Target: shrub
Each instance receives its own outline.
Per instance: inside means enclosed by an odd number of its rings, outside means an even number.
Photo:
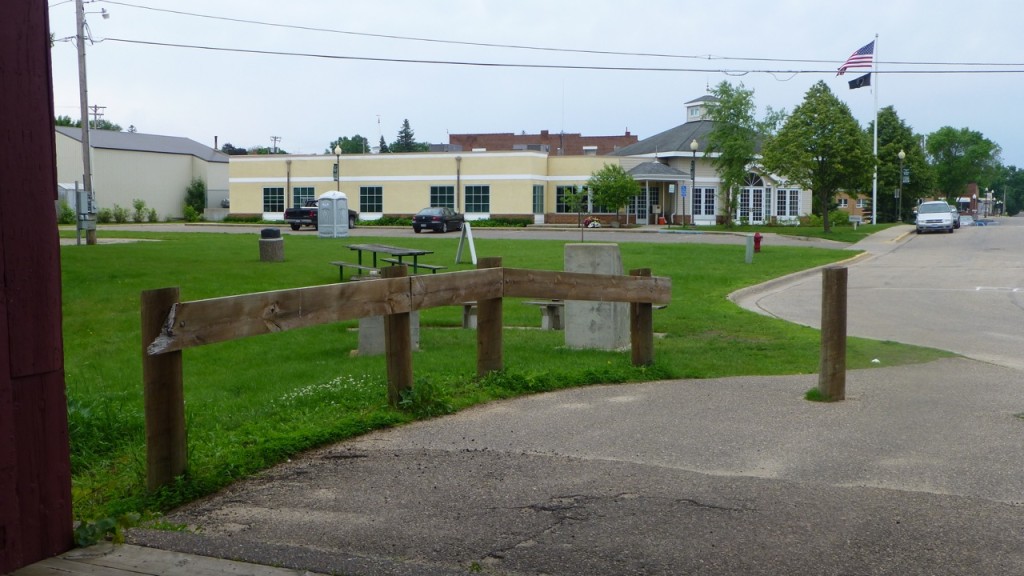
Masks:
[[[408,218],[392,216],[387,216],[385,215],[378,219],[372,220],[360,220],[359,222],[360,226],[412,226],[412,219]]]
[[[108,224],[114,221],[113,211],[109,208],[100,208],[97,214],[97,222],[101,224]]]
[[[191,206],[196,213],[203,214],[206,204],[206,199],[207,189],[204,181],[198,178],[194,178],[186,189],[186,198],[185,202],[186,206]]]
[[[147,221],[154,223],[159,221],[157,212],[155,208],[149,208],[147,214]]]
[[[112,211],[113,217],[113,221],[120,224],[127,223],[129,218],[128,210],[127,209],[116,204],[115,203]]]
[[[197,222],[201,220],[201,216],[192,205],[186,204],[184,208],[184,217],[187,222]]]
[[[58,224],[74,224],[76,219],[76,215],[74,211],[66,200],[61,200],[59,205],[58,216]]]
[[[234,223],[258,223],[262,222],[262,216],[259,214],[230,214],[224,218],[223,222]]]
[[[135,223],[140,223],[145,222],[148,213],[146,207],[145,201],[140,199],[134,199],[133,204],[132,221]]]

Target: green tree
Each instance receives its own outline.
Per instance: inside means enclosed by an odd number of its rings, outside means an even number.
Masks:
[[[619,210],[626,205],[632,197],[641,194],[640,184],[635,180],[619,164],[605,164],[601,169],[592,173],[586,185],[590,192],[595,204],[615,209],[617,219],[619,219]]]
[[[96,130],[106,130],[120,132],[123,128],[119,125],[104,119],[90,121],[90,128]],[[77,127],[81,127],[81,120],[72,120],[68,115],[60,115],[55,118],[55,126]]]
[[[236,147],[229,143],[225,143],[221,148],[221,152],[230,155],[247,155],[248,151],[244,148]]]
[[[718,101],[707,109],[714,127],[708,134],[705,153],[718,153],[711,160],[722,181],[720,196],[722,206],[726,214],[726,225],[732,227],[737,204],[739,192],[745,181],[751,165],[755,164],[758,149],[764,134],[773,132],[782,115],[769,109],[765,121],[758,121],[755,117],[754,91],[746,89],[742,83],[737,87],[724,80],[710,92]]]
[[[370,150],[368,139],[358,134],[351,137],[340,137],[329,144],[324,154],[333,155],[336,146],[340,146],[342,154],[363,154]]]
[[[247,150],[247,154],[254,155],[288,154],[289,153],[282,148],[278,147],[276,150],[270,147],[264,146],[255,146],[251,147]]]
[[[389,152],[421,152],[429,150],[429,145],[425,143],[420,143],[416,142],[414,132],[411,128],[408,119],[405,119],[395,141],[390,146]]]
[[[982,188],[990,187],[997,174],[1000,161],[1001,147],[986,138],[979,132],[966,128],[956,129],[946,126],[927,136],[926,148],[932,159],[938,188],[944,194],[946,201],[953,201],[965,192],[968,182],[976,182]]]
[[[391,151],[386,142],[383,136],[381,136],[378,147],[379,147],[379,153],[390,153]]]
[[[782,175],[792,183],[813,191],[817,198],[816,213],[821,214],[825,233],[830,232],[829,209],[840,189],[857,195],[870,184],[873,170],[871,143],[852,115],[847,105],[839,101],[823,81],[818,81],[808,90],[803,101],[785,121],[779,132],[767,139],[763,151],[763,164],[767,171]]]
[[[922,137],[914,133],[911,127],[902,120],[892,106],[888,106],[878,111],[878,213],[880,221],[885,220],[896,221],[900,216],[907,217],[920,199],[930,196],[934,187],[934,174],[920,145]],[[908,181],[902,184],[902,197],[897,201],[896,194],[900,187],[900,150],[905,154],[901,165],[908,173]],[[865,131],[865,137],[870,139],[873,135],[875,123],[871,122]]]
[[[207,191],[205,182],[201,179],[197,178],[193,178],[186,190],[185,206],[198,214],[203,214],[206,204],[206,195]]]

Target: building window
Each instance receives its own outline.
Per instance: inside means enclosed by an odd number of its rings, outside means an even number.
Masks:
[[[455,190],[454,186],[430,186],[430,207],[446,207],[456,209],[455,204]]]
[[[786,216],[791,217],[799,215],[799,190],[795,190],[777,189],[776,216]],[[846,199],[839,199],[840,208],[846,208]]]
[[[383,190],[381,186],[360,186],[359,204],[360,212],[372,212],[383,213]]]
[[[304,207],[307,201],[315,199],[315,187],[293,187],[293,207]]]
[[[857,208],[862,210],[866,208],[866,199],[858,199],[856,203]]]
[[[473,185],[465,187],[465,211],[468,213],[488,213],[490,210],[490,190],[488,185]]]
[[[693,216],[714,216],[716,213],[716,193],[715,188],[708,187],[702,188],[695,188],[693,192]]]
[[[544,214],[544,197],[545,185],[533,185],[533,214]]]
[[[849,200],[846,198],[839,198],[838,201],[838,208],[845,209],[849,208]]]
[[[284,187],[267,187],[263,189],[263,212],[284,212]]]
[[[568,197],[576,193],[576,186],[556,186],[556,213],[575,213],[576,211],[571,201],[567,201]]]

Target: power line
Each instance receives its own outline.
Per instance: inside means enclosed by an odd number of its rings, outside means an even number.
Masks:
[[[547,64],[507,63],[449,60],[436,60],[372,57],[250,49],[148,41],[106,37],[103,41],[152,46],[250,54],[342,60],[417,64],[504,68],[613,71],[652,72],[675,72],[718,73],[730,75],[741,75],[756,73],[797,75],[802,74],[836,74],[834,69],[813,70],[726,69],[660,67]],[[1023,69],[969,70],[886,70],[873,72],[879,74],[1009,74],[1024,73]]]
[[[230,17],[218,16],[147,6],[112,0],[94,0],[114,5],[192,17],[271,27],[384,39],[492,48],[613,56],[648,57],[680,59],[791,63],[818,63],[831,64],[842,63],[838,60],[766,58],[762,57],[740,57],[708,55],[691,55],[645,52],[627,52],[585,49],[575,49],[524,45],[477,42],[350,31],[320,27],[286,24]],[[929,66],[1017,66],[1024,67],[1024,63],[968,62],[943,62],[885,61],[880,63],[891,65]]]

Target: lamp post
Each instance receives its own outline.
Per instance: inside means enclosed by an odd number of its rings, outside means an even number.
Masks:
[[[897,194],[898,212],[898,220],[902,223],[902,192],[904,180],[904,162],[906,154],[902,148],[898,153],[898,157],[900,162],[899,187]]]
[[[456,166],[456,184],[454,198],[454,210],[457,212],[462,212],[459,208],[459,193],[461,185],[461,166],[462,156],[455,156]]]
[[[336,190],[340,193],[340,156],[342,151],[340,147],[340,144],[336,144],[333,150],[336,157],[336,163],[334,169],[334,178],[336,182]]]
[[[689,145],[692,153],[690,172],[691,180],[691,189],[689,197],[692,198],[692,195],[695,194],[695,164],[696,152],[699,147],[698,141],[694,138]],[[684,195],[683,208],[683,225],[686,226],[686,211],[687,197]]]

